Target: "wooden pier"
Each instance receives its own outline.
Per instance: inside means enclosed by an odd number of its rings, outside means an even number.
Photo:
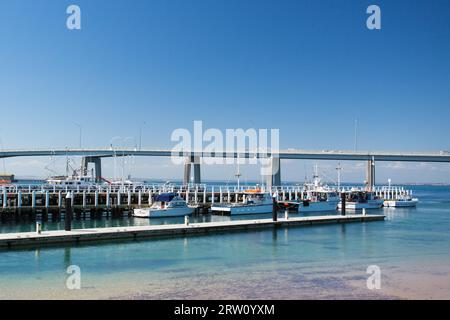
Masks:
[[[245,191],[253,188],[248,186],[209,186],[205,184],[191,186],[187,185],[178,186],[172,185],[144,185],[129,187],[117,187],[98,185],[85,188],[59,188],[40,185],[14,185],[0,188],[0,221],[17,220],[40,220],[45,221],[49,220],[56,221],[64,217],[65,209],[64,199],[69,191],[73,194],[72,205],[76,219],[109,217],[118,218],[131,215],[133,209],[151,205],[157,195],[166,192],[173,192],[185,199],[188,203],[197,207],[195,214],[205,214],[209,212],[209,208],[216,203],[237,203],[245,200]],[[290,186],[274,187],[267,191],[275,195],[277,201],[295,201],[303,199],[305,195],[301,186]],[[376,196],[386,200],[395,199],[401,196],[412,196],[412,191],[400,187],[377,187],[372,190]],[[339,192],[349,192],[352,187],[342,187]]]
[[[65,210],[64,200],[68,192],[72,192],[72,207],[77,218],[91,217],[96,218],[104,216],[120,217],[125,214],[130,215],[133,209],[151,205],[157,195],[166,192],[173,192],[185,199],[188,203],[197,207],[196,213],[208,213],[209,208],[216,203],[233,203],[245,201],[245,191],[251,187],[224,186],[222,187],[202,185],[186,186],[146,185],[130,187],[94,186],[86,188],[60,188],[37,185],[13,186],[0,188],[0,217],[2,221],[9,220],[36,219],[45,221],[50,220],[58,220],[64,216]],[[301,198],[301,186],[272,188],[271,193],[276,194],[278,199],[289,200],[296,200]]]
[[[38,247],[48,245],[75,244],[82,243],[91,243],[103,241],[128,240],[132,240],[156,237],[184,236],[224,232],[250,230],[281,227],[306,226],[310,226],[324,224],[335,224],[355,222],[383,221],[385,217],[384,215],[367,215],[338,215],[285,218],[274,221],[270,219],[248,220],[241,220],[221,222],[214,222],[143,226],[103,228],[81,229],[76,229],[72,231],[44,231],[40,233],[34,232],[0,234],[0,249],[16,248],[21,247]]]

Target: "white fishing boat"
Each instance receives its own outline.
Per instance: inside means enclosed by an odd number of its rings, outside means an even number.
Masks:
[[[401,198],[389,200],[385,200],[384,202],[384,206],[387,207],[415,207],[419,201],[418,198],[408,198],[404,197],[406,198]]]
[[[298,209],[296,210],[300,213],[315,212],[322,212],[333,211],[337,210],[337,207],[340,200],[336,191],[328,190],[322,190],[318,190],[312,191],[307,192],[303,199],[292,202],[294,204],[298,204]]]
[[[155,201],[150,207],[146,208],[137,208],[133,210],[133,216],[137,217],[146,218],[176,217],[191,215],[194,211],[195,207],[190,207],[183,198],[173,193],[162,193],[156,197]]]
[[[375,195],[373,191],[358,189],[352,189],[352,190],[345,192],[346,206],[345,204],[346,209],[352,210],[373,209],[377,209],[382,207],[384,200]],[[342,202],[339,202],[338,207],[340,209],[342,209]]]
[[[378,189],[378,193],[384,200],[384,207],[415,207],[420,199],[412,197],[412,190],[406,190],[402,187],[395,186],[391,186],[391,179],[388,179],[389,186],[383,186],[379,191]]]
[[[337,191],[323,184],[317,172],[317,167],[316,165],[312,183],[305,183],[298,199],[293,201],[278,201],[278,209],[287,208],[301,213],[316,212],[324,212],[337,210],[337,207],[340,200],[339,195]]]
[[[243,193],[243,202],[235,203],[225,203],[213,205],[211,208],[211,213],[217,213],[231,215],[241,215],[256,214],[269,213],[273,211],[273,198],[270,193],[261,192],[261,189],[255,189],[253,190],[248,190]]]
[[[143,188],[144,184],[143,182],[135,181],[128,179],[124,180],[108,181],[106,182],[111,186],[112,190],[123,189],[133,189],[138,190]]]
[[[44,187],[48,188],[63,189],[67,188],[72,189],[85,189],[99,185],[105,182],[98,182],[91,169],[89,173],[81,168],[76,169],[75,170],[71,164],[72,159],[68,158],[66,160],[66,170],[65,175],[59,175],[51,176],[45,180],[45,184]],[[49,169],[49,164],[46,169],[54,172],[54,170]]]
[[[82,189],[97,185],[95,178],[88,176],[80,176],[75,174],[71,176],[54,176],[46,179],[46,187],[67,188],[65,187],[72,188],[80,188]]]

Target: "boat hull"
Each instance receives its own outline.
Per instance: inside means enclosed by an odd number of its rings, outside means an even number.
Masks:
[[[146,218],[154,218],[175,217],[179,217],[183,216],[190,215],[194,212],[194,208],[187,207],[185,208],[173,208],[157,210],[146,208],[134,209],[133,212],[133,216],[135,217]]]
[[[232,206],[212,206],[210,210],[214,213],[218,213],[230,215],[245,215],[254,214],[271,213],[273,210],[273,205],[271,204],[263,204],[259,205],[254,205]]]
[[[385,200],[384,202],[384,206],[387,207],[414,207],[417,205],[418,201],[417,199],[413,199],[409,200],[404,200],[400,201],[396,200]]]
[[[370,200],[366,202],[346,202],[346,209],[351,210],[373,209],[377,209],[381,208],[383,204],[383,200]],[[338,207],[340,209],[342,208],[342,204],[340,203],[339,202]]]
[[[337,210],[338,202],[340,201],[319,201],[317,202],[309,202],[309,203],[305,205],[305,203],[301,202],[299,203],[298,210],[299,213],[318,212],[322,212],[333,211]]]
[[[334,200],[330,201],[326,201],[308,202],[299,201],[279,202],[277,206],[278,210],[288,210],[294,212],[302,213],[317,212],[323,212],[336,211],[338,206],[339,200]]]

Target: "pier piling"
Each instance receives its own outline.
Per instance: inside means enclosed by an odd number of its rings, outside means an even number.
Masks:
[[[68,192],[66,196],[65,209],[65,230],[67,231],[71,231],[71,227],[72,213],[73,215],[72,208],[72,202],[73,196],[71,192]]]
[[[345,216],[346,212],[346,196],[345,192],[342,192],[341,195],[341,215],[344,216]]]

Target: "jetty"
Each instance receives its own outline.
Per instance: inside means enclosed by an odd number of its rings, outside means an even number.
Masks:
[[[69,231],[60,230],[52,231],[13,233],[0,234],[0,249],[7,249],[25,247],[37,247],[49,245],[56,245],[90,243],[105,241],[132,240],[159,237],[187,236],[213,233],[239,231],[276,228],[279,227],[294,227],[333,224],[380,221],[384,220],[385,215],[367,215],[363,214],[316,216],[304,217],[290,217],[286,214],[284,218],[275,220],[269,219],[247,220],[240,220],[220,222],[189,223],[187,218],[184,224],[155,225],[147,226],[114,227],[106,228],[76,229]]]
[[[118,218],[126,215],[130,216],[133,209],[151,206],[156,196],[166,192],[175,193],[197,208],[195,214],[207,214],[211,206],[218,203],[236,203],[245,201],[245,193],[250,189],[254,189],[254,186],[209,186],[205,184],[195,185],[169,185],[145,184],[134,186],[115,186],[95,185],[82,188],[78,186],[72,188],[40,185],[11,185],[0,188],[0,221],[29,219],[46,221],[50,220],[57,221],[64,217],[65,211],[64,199],[70,191],[73,196],[71,203],[76,218],[99,218],[105,216]],[[276,195],[276,200],[296,200],[301,198],[302,186],[291,186],[273,187],[265,191]]]

